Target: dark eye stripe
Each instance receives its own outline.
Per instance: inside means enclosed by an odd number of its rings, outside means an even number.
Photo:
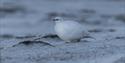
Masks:
[[[53,19],[53,21],[59,21],[59,19]]]

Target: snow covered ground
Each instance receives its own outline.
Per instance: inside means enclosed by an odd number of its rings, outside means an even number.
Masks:
[[[125,63],[125,0],[0,0],[0,63]],[[83,38],[81,42],[71,43],[66,43],[57,37],[55,36],[43,37],[45,38],[37,39],[40,41],[33,41],[33,39],[38,37],[39,36],[51,35],[55,34],[53,27],[54,27],[54,22],[51,21],[51,18],[57,16],[61,16],[65,18],[66,19],[70,19],[75,20],[79,22],[83,25],[86,30],[90,32],[91,37],[93,37],[96,39],[87,38]],[[43,41],[48,42],[46,43],[39,43]],[[52,45],[48,45],[48,43],[50,44]],[[26,42],[31,42],[29,43]]]

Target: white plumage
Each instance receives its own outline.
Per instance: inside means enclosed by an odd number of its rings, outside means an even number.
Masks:
[[[76,41],[74,40],[79,40],[84,36],[83,33],[84,35],[84,30],[82,25],[79,23],[75,21],[65,21],[60,17],[56,17],[56,19],[55,17],[53,21],[55,21],[55,31],[58,36],[63,40],[67,42]]]

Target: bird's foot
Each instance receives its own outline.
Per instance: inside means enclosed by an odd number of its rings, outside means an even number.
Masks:
[[[81,41],[82,40],[78,39],[76,40],[66,41],[66,43],[77,43]]]

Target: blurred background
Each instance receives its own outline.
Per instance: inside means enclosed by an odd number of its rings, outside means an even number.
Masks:
[[[125,52],[125,4],[125,0],[0,0],[0,44],[1,56],[0,63],[51,63],[99,63],[95,61],[95,57],[102,57],[106,55],[109,56],[115,54],[116,56],[107,57],[102,59],[103,61],[100,61],[100,59],[96,59],[100,63],[104,61],[107,61],[103,63],[108,63],[109,59],[109,63],[113,63],[114,62],[110,62],[115,60],[115,62],[114,63],[125,63],[125,59],[125,55],[121,55],[122,53],[124,54]],[[88,39],[90,42],[74,44],[61,44],[59,40],[53,39],[48,39],[46,40],[53,41],[52,43],[60,43],[58,47],[56,48],[45,47],[39,46],[41,47],[35,46],[30,46],[26,47],[21,45],[14,48],[10,46],[18,42],[23,39],[17,40],[17,37],[21,37],[25,38],[39,35],[50,34],[55,34],[54,29],[54,23],[51,19],[56,16],[60,16],[67,20],[75,20],[81,23],[87,31],[89,31],[96,40],[92,40]],[[82,60],[90,60],[92,59],[92,62],[86,62]],[[103,45],[108,43],[108,46]],[[122,57],[123,56],[124,56],[122,59],[118,59]],[[10,47],[6,49],[4,49],[6,47]],[[95,56],[95,53],[97,53],[97,56]],[[114,53],[118,53],[118,55],[116,54]],[[74,60],[78,60],[78,61],[74,61]],[[83,59],[81,60],[79,61],[79,59]],[[84,48],[80,48],[83,47],[84,45]],[[66,52],[69,51],[71,52]],[[58,61],[60,62],[55,62]]]
[[[95,26],[102,25],[107,26],[109,23],[110,25],[108,26],[112,26],[111,24],[113,24],[122,25],[117,23],[121,21],[125,21],[125,0],[0,0],[0,35],[8,34],[9,35],[24,35],[39,34],[50,33],[54,33],[53,28],[54,23],[52,22],[51,18],[56,16],[60,16],[64,18],[70,19],[78,21],[81,21],[85,23],[86,24],[90,25],[90,26],[95,24]]]

